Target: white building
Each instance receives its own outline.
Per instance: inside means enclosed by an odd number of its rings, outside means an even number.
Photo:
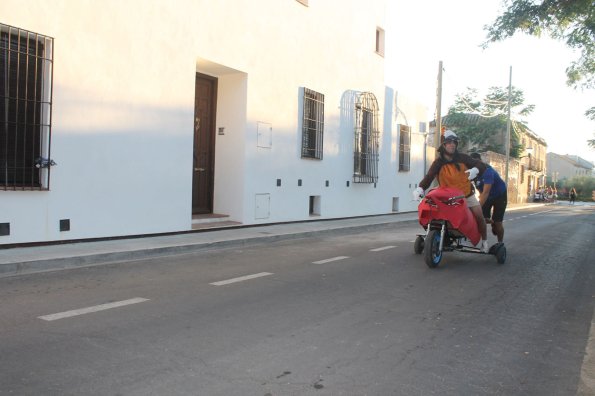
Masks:
[[[3,0],[0,4],[0,101],[0,245],[173,232],[191,230],[196,214],[221,214],[242,225],[380,214],[416,210],[410,194],[423,175],[423,134],[428,110],[398,95],[396,87],[387,86],[385,55],[391,45],[384,33],[392,27],[386,15],[387,0],[224,0],[215,1],[113,0],[92,2],[73,0]]]
[[[547,176],[552,180],[560,181],[564,179],[570,179],[574,177],[583,176],[595,177],[595,165],[592,163],[576,155],[562,155],[550,152],[547,155]]]

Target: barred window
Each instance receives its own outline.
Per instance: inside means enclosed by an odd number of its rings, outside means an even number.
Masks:
[[[367,92],[359,95],[355,105],[355,109],[354,158],[354,172],[353,181],[356,183],[376,183],[378,180],[378,139],[379,135],[378,122],[378,104],[376,98],[372,93]]]
[[[410,171],[410,149],[411,131],[411,127],[404,125],[400,125],[399,130],[399,171]]]
[[[53,163],[50,159],[51,111],[53,51],[53,38],[0,23],[0,177],[0,190],[40,190],[49,188],[49,166]]]
[[[304,87],[303,98],[303,113],[302,136],[302,150],[301,157],[306,158],[323,159],[323,143],[324,121],[324,95]]]
[[[520,168],[520,178],[522,184],[524,181],[525,169],[525,165],[521,165]]]

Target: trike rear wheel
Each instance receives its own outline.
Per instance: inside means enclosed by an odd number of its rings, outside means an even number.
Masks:
[[[420,254],[423,252],[424,248],[424,237],[418,235],[415,241],[414,246],[414,251],[416,254]]]
[[[504,245],[505,244],[502,244],[497,248],[495,253],[498,264],[504,264],[506,260],[507,255],[506,248]]]

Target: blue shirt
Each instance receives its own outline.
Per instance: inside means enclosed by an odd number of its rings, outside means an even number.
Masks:
[[[481,177],[478,177],[475,182],[477,189],[481,192],[483,192],[483,188],[485,184],[489,184],[492,186],[490,190],[488,198],[495,198],[506,192],[506,185],[497,172],[490,166],[486,164],[486,170]]]

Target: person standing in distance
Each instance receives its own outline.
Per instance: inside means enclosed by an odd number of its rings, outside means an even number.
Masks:
[[[576,199],[577,193],[575,188],[573,186],[569,194],[570,200],[570,202],[573,206],[574,204]]]
[[[503,243],[504,232],[503,221],[504,214],[507,206],[507,187],[505,183],[496,171],[491,166],[486,164],[486,170],[481,177],[478,176],[475,180],[475,185],[480,193],[479,200],[483,212],[483,216],[491,223],[492,233],[496,236],[499,243]],[[478,153],[471,153],[470,157],[481,161],[481,155]]]
[[[486,253],[489,251],[487,240],[486,224],[480,204],[474,194],[474,188],[471,181],[486,171],[486,166],[482,162],[472,158],[468,155],[457,151],[459,140],[456,134],[452,130],[448,130],[443,134],[441,145],[438,149],[439,157],[433,162],[424,178],[419,182],[418,186],[413,193],[414,199],[417,200],[424,196],[426,190],[435,178],[437,178],[439,185],[445,187],[452,187],[461,190],[465,196],[467,205],[475,217],[482,238],[481,245],[481,250]]]

